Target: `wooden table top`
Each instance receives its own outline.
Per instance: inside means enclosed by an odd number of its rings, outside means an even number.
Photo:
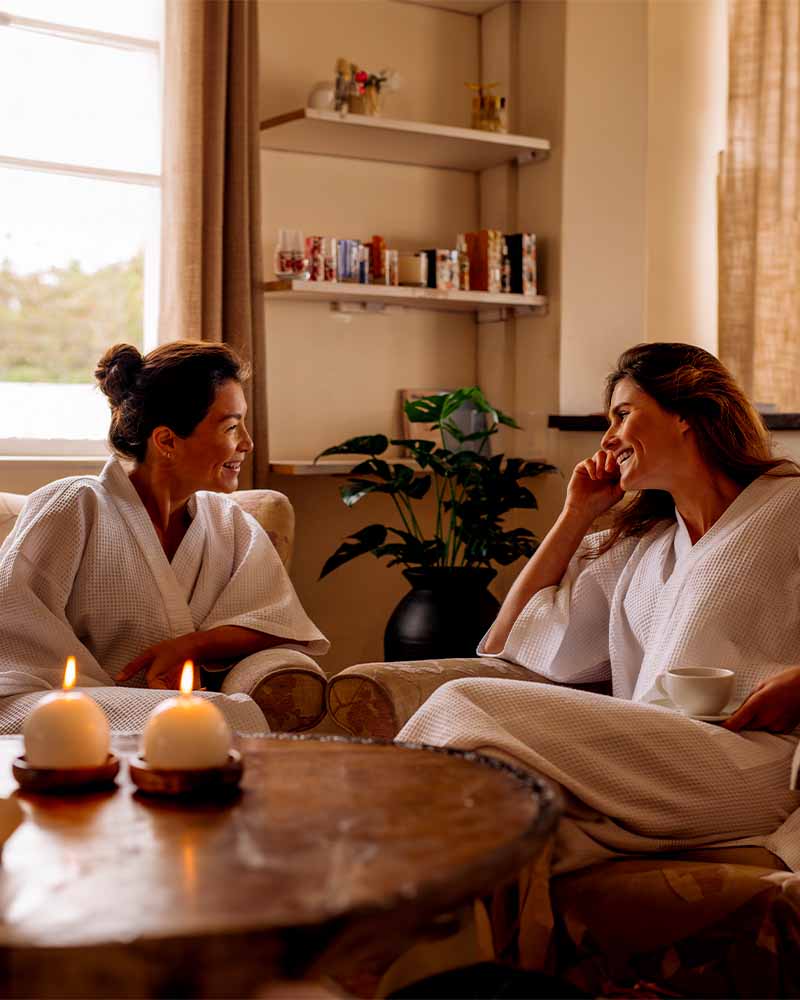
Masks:
[[[275,736],[241,741],[245,767],[241,796],[227,802],[186,804],[135,795],[123,763],[116,792],[67,797],[17,793],[27,819],[5,846],[0,871],[0,990],[5,995],[59,995],[55,986],[30,972],[52,948],[58,950],[61,984],[70,959],[83,978],[87,960],[101,969],[137,965],[124,973],[133,993],[104,977],[97,981],[97,994],[138,995],[132,985],[158,996],[164,980],[136,980],[144,965],[166,961],[174,995],[179,977],[189,975],[193,995],[226,995],[226,987],[203,978],[196,968],[214,954],[226,963],[257,946],[261,981],[302,964],[347,929],[418,923],[464,903],[514,875],[537,851],[558,816],[553,788],[529,775],[472,754],[332,739]],[[16,787],[9,765],[22,748],[18,738],[0,738],[0,794],[11,794]],[[114,743],[119,754],[136,749],[131,738]],[[81,989],[89,995],[95,987],[84,981]]]

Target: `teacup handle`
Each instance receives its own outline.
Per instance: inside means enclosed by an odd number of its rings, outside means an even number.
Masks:
[[[672,697],[667,686],[667,673],[662,673],[657,676],[655,680],[655,685],[657,689],[666,700],[671,700]]]

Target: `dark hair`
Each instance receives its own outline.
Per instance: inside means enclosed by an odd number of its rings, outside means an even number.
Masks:
[[[109,399],[112,412],[108,440],[116,452],[140,462],[145,460],[149,437],[156,426],[167,426],[181,438],[188,437],[207,414],[221,385],[231,380],[241,383],[249,377],[249,367],[225,344],[183,340],[161,345],[143,356],[135,346],[120,343],[108,350],[99,361],[95,371],[95,377],[102,391]]]
[[[693,431],[700,454],[709,467],[722,473],[743,487],[765,474],[770,474],[786,460],[773,456],[769,436],[759,415],[726,367],[713,355],[699,347],[680,343],[651,343],[637,345],[624,352],[607,378],[605,402],[608,412],[615,386],[624,378],[630,379],[665,410],[685,419]],[[675,520],[675,504],[669,492],[655,490],[641,490],[629,504],[614,513],[611,535],[601,547],[598,554],[608,550],[621,538],[644,535],[661,520]],[[777,474],[797,476],[800,472],[796,465]]]

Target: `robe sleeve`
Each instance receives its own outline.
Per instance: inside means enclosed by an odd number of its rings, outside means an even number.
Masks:
[[[321,656],[329,650],[331,644],[306,614],[270,538],[256,520],[234,503],[229,506],[234,522],[234,557],[231,577],[200,628],[206,630],[226,625],[240,626],[267,633],[285,640],[281,645],[312,655]]]
[[[518,664],[559,682],[584,683],[605,680],[610,677],[609,629],[611,602],[615,588],[638,540],[626,538],[598,557],[585,558],[600,547],[608,534],[604,532],[588,536],[571,561],[559,585],[544,588],[534,594],[515,622],[502,651],[492,654],[484,652],[485,636],[477,648],[478,656],[492,656]]]
[[[67,655],[75,655],[78,666],[78,685],[84,687],[111,685],[111,680],[76,634],[67,618],[66,608],[94,517],[93,492],[78,480],[65,480],[45,487],[31,495],[0,553],[0,697],[60,687]]]

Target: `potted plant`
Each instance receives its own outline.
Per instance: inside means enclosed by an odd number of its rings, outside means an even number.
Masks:
[[[412,588],[393,612],[384,635],[384,656],[389,660],[471,656],[500,606],[487,587],[496,574],[493,564],[506,565],[534,553],[539,542],[528,528],[505,529],[504,516],[511,510],[537,508],[536,496],[521,481],[554,469],[546,463],[489,454],[489,441],[501,425],[517,429],[516,421],[491,405],[477,386],[407,401],[404,408],[409,422],[432,425],[440,441],[415,438],[390,440],[383,434],[358,436],[323,451],[316,459],[329,455],[359,455],[368,457],[352,469],[347,484],[339,491],[346,506],[353,506],[375,492],[390,495],[400,519],[397,525],[371,524],[350,535],[324,564],[320,579],[354,558],[368,553],[388,560],[388,566],[400,565]],[[419,467],[419,474],[405,464],[380,459],[390,444],[406,447]],[[433,528],[426,533],[420,525],[418,503],[432,491],[435,499]],[[465,430],[456,419],[467,407],[482,415],[479,430]]]

